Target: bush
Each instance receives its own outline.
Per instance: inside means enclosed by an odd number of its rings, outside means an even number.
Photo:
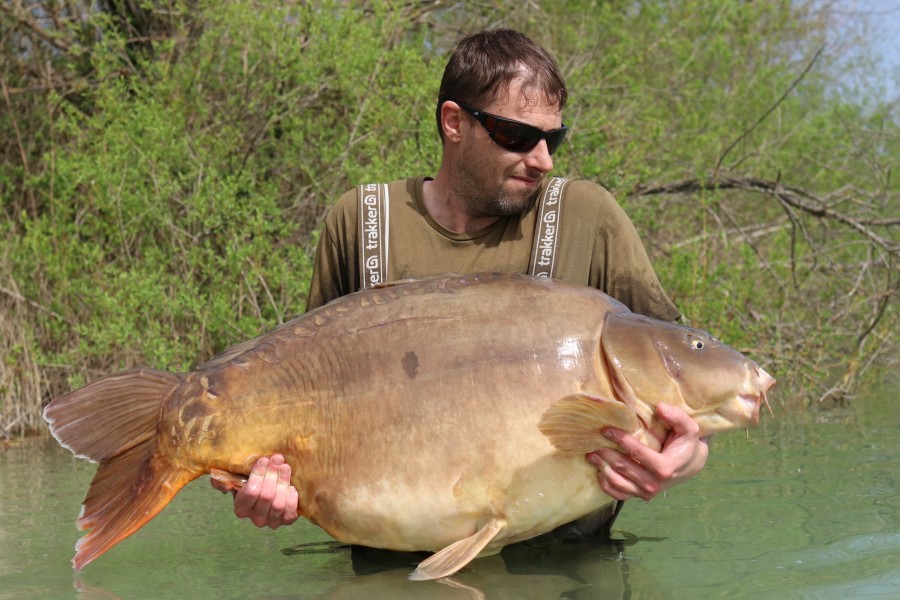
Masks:
[[[888,168],[898,160],[896,106],[863,90],[840,87],[848,71],[872,65],[842,61],[849,51],[818,52],[831,27],[829,3],[619,2],[543,2],[526,10],[514,2],[480,6],[373,2],[276,3],[168,1],[151,3],[46,4],[58,17],[50,26],[16,7],[1,7],[3,101],[0,181],[5,219],[0,247],[0,352],[0,433],[39,429],[41,405],[51,397],[101,374],[139,364],[180,371],[303,311],[317,229],[330,203],[355,184],[434,173],[441,155],[432,112],[443,65],[462,33],[495,23],[529,32],[557,57],[568,79],[571,100],[565,116],[574,133],[556,156],[556,174],[592,178],[614,190],[642,233],[662,280],[688,319],[773,367],[780,380],[797,383],[806,399],[827,396],[838,380],[847,393],[869,366],[895,364],[897,183]]]

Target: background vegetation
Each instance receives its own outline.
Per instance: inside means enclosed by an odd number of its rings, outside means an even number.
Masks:
[[[574,133],[557,155],[556,174],[594,179],[612,189],[635,220],[664,284],[691,323],[702,326],[759,360],[780,379],[780,402],[798,405],[850,399],[862,380],[897,364],[898,185],[891,167],[900,164],[896,84],[891,88],[839,1],[646,0],[495,2],[379,1],[361,2],[167,1],[2,0],[0,9],[0,437],[41,429],[40,409],[51,397],[105,373],[139,364],[181,370],[303,311],[318,224],[332,201],[359,182],[435,173],[440,155],[432,108],[448,53],[464,33],[501,25],[522,29],[553,52],[567,77],[571,103],[564,116]]]

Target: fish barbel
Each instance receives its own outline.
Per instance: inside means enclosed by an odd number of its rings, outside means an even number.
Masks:
[[[774,380],[756,363],[702,331],[637,315],[610,297],[592,288],[525,276],[482,274],[439,277],[370,289],[340,298],[254,339],[234,346],[187,374],[140,368],[109,375],[52,401],[43,414],[56,440],[77,455],[99,462],[76,525],[88,531],[77,543],[73,566],[79,570],[157,515],[186,483],[211,472],[246,476],[258,458],[280,452],[292,467],[292,484],[298,489],[300,514],[342,542],[395,550],[437,552],[418,566],[411,579],[433,579],[453,574],[477,556],[542,534],[610,504],[584,454],[612,443],[599,433],[604,426],[620,427],[658,450],[667,430],[654,411],[661,401],[683,408],[698,422],[701,435],[756,425],[761,403]]]

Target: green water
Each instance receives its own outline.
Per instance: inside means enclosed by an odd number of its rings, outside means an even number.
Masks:
[[[900,598],[900,390],[893,386],[858,399],[849,407],[791,416],[778,409],[747,437],[741,431],[716,437],[708,467],[694,480],[649,503],[629,501],[616,525],[613,544],[577,543],[515,548],[500,555],[476,560],[465,571],[445,582],[408,582],[405,577],[412,568],[407,557],[361,556],[338,544],[306,521],[274,531],[259,530],[231,515],[231,503],[202,480],[189,485],[155,520],[77,574],[69,563],[78,534],[73,524],[95,467],[44,439],[0,446],[0,600],[32,598],[366,598],[504,598],[637,599],[680,598]]]

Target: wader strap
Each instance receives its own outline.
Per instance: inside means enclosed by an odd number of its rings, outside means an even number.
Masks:
[[[553,177],[548,185],[540,201],[537,212],[533,246],[529,271],[530,275],[549,278],[555,277],[559,229],[563,197],[563,190],[568,180],[560,177]]]
[[[365,289],[386,281],[388,272],[389,206],[389,196],[387,184],[361,184],[358,189],[359,209],[359,225],[360,289]]]

